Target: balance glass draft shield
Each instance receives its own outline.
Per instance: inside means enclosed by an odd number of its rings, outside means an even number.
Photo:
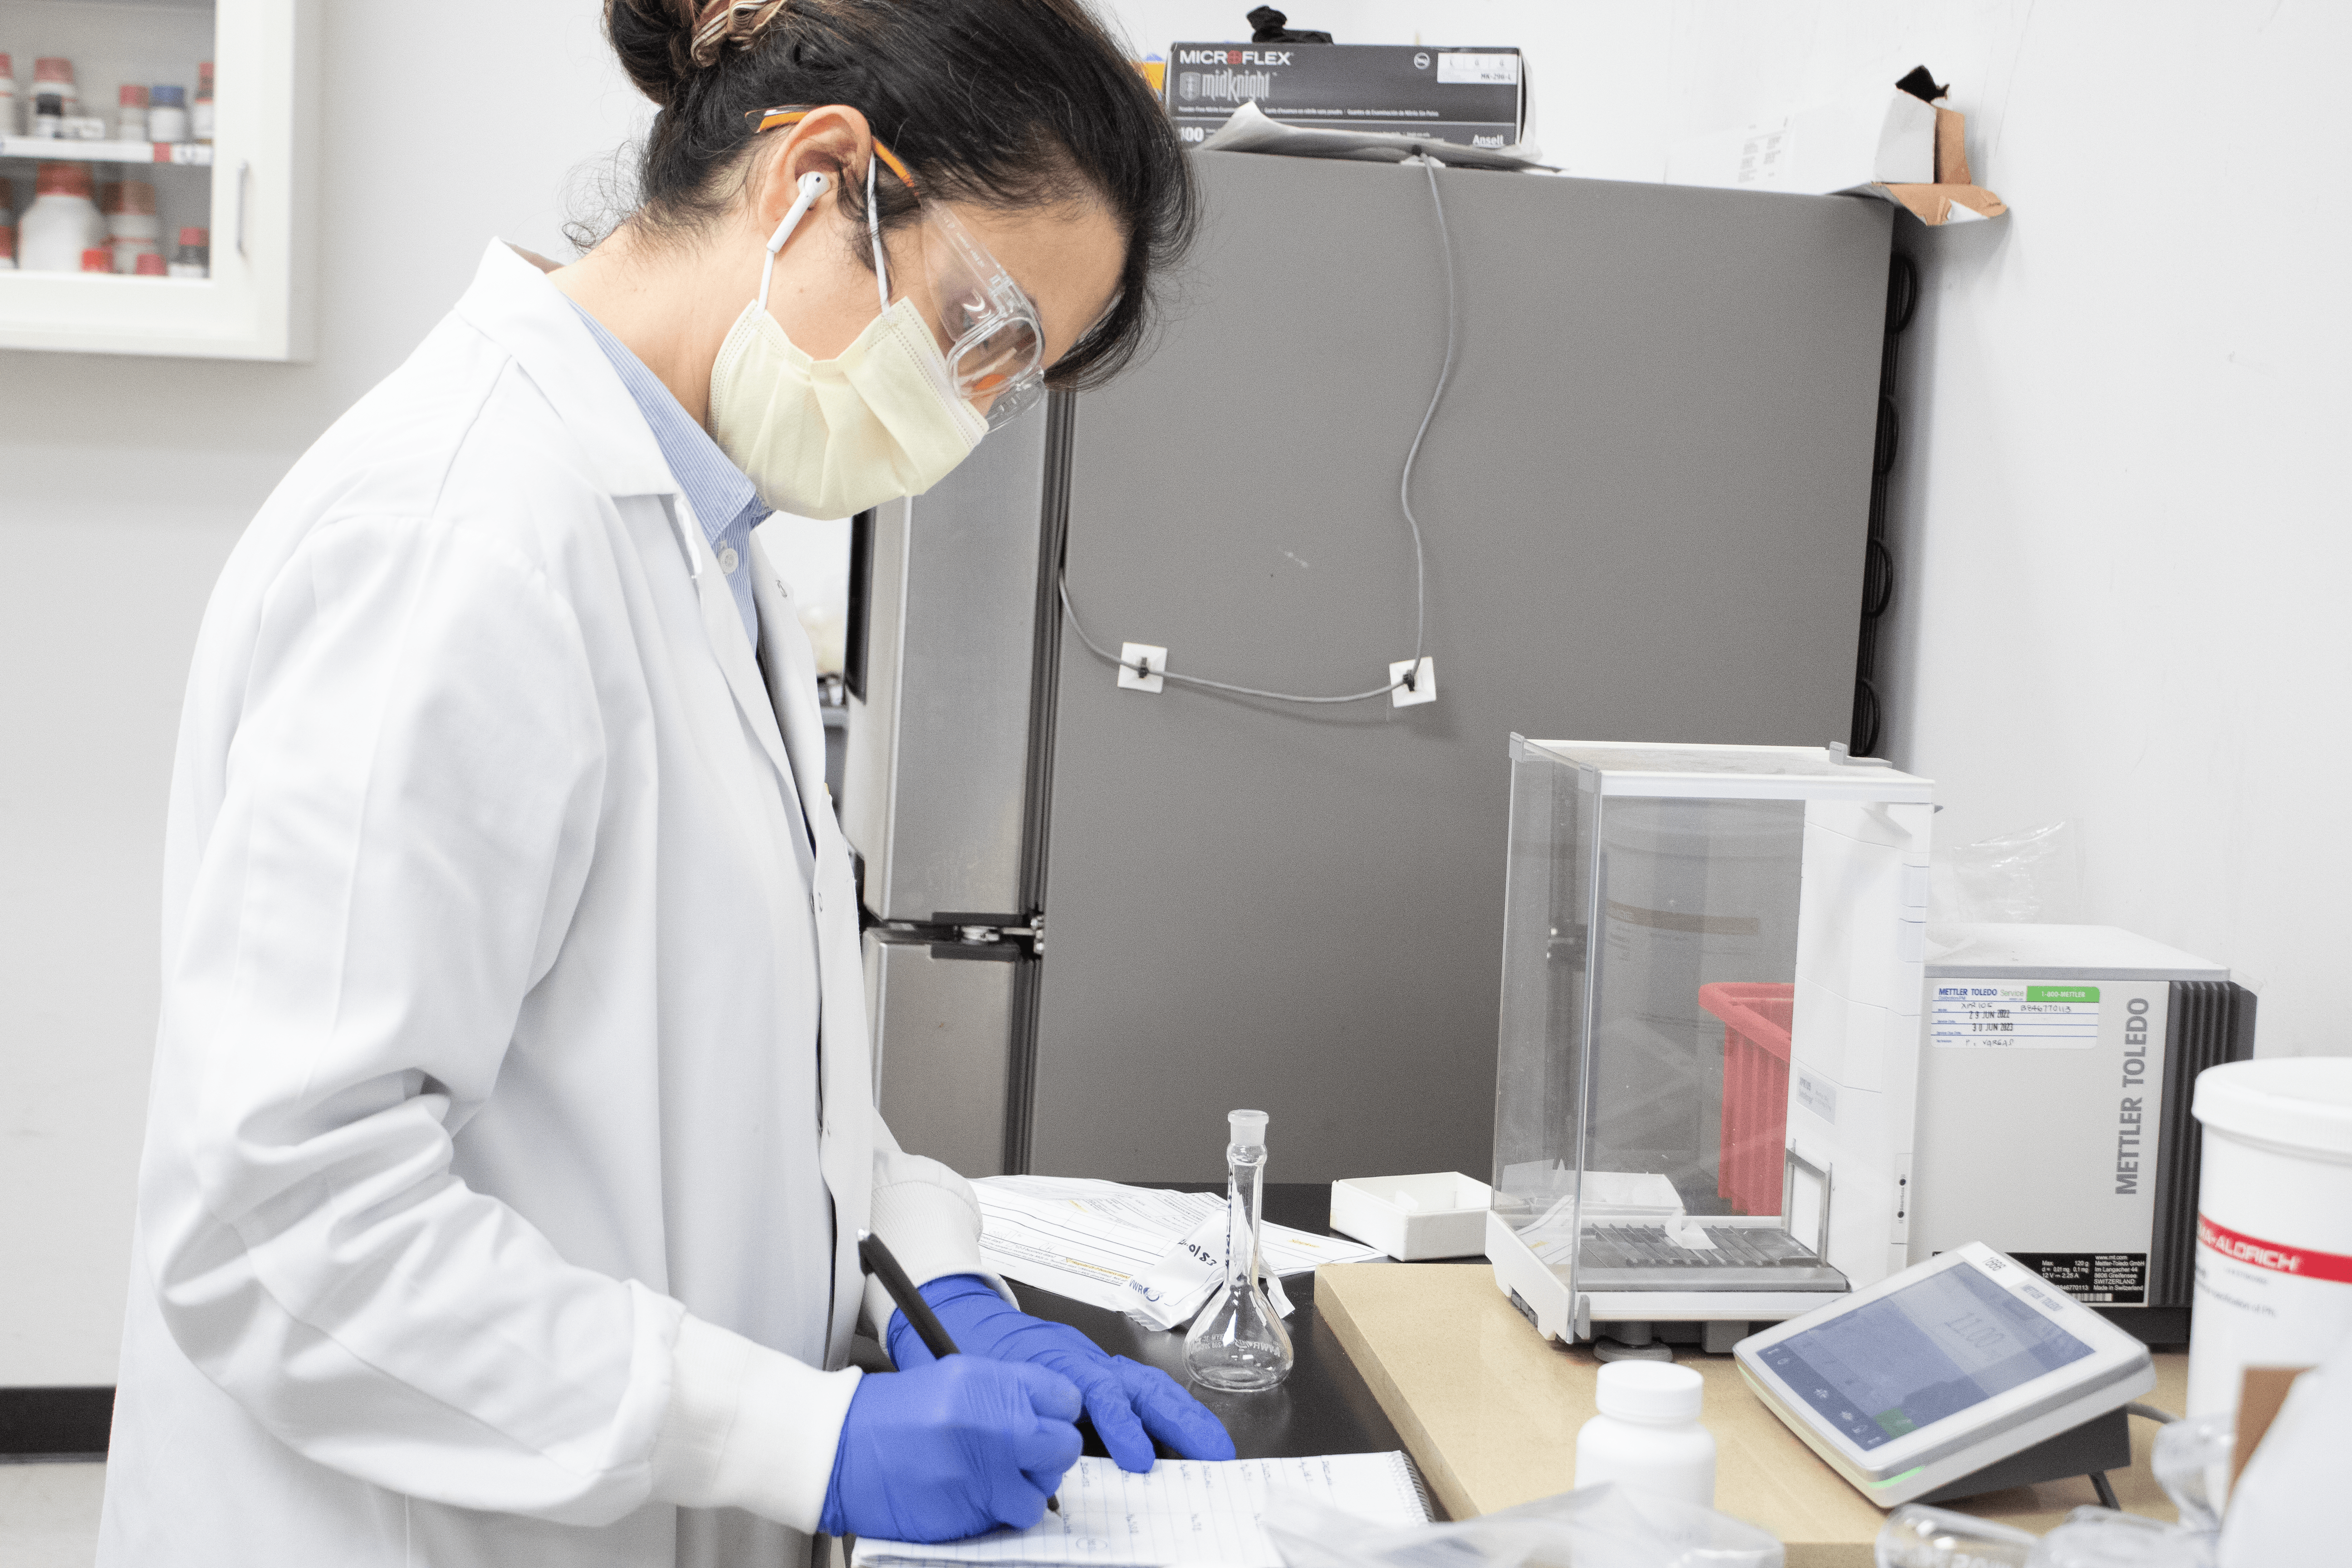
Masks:
[[[1930,785],[1842,749],[1668,746],[1515,739],[1489,1254],[1503,1287],[1548,1336],[1590,1338],[1593,1321],[1759,1321],[1783,1319],[1902,1267],[1917,1038]]]

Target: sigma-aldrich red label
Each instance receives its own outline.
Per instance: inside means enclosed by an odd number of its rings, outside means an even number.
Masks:
[[[2218,1224],[2200,1214],[2198,1217],[2198,1243],[2231,1261],[2283,1274],[2341,1283],[2352,1283],[2352,1257],[2312,1248],[2259,1239]]]
[[[1518,50],[1513,47],[1439,48],[1412,46],[1286,44],[1273,47],[1181,41],[1172,46],[1163,89],[1165,104],[1182,141],[1195,145],[1222,126],[1243,103],[1251,103],[1277,122],[1303,127],[1402,133],[1496,150],[1518,142],[1523,116],[1523,84]]]

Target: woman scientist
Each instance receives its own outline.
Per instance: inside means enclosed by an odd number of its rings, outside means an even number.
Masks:
[[[295,466],[232,554],[205,616],[190,679],[169,813],[163,1005],[100,1558],[107,1564],[369,1568],[800,1563],[814,1531],[940,1541],[1035,1520],[1078,1449],[1082,1409],[1120,1465],[1149,1468],[1155,1438],[1193,1457],[1233,1453],[1216,1419],[1168,1379],[1013,1309],[981,1268],[973,1194],[943,1165],[902,1152],[874,1111],[855,894],[826,792],[812,652],[749,530],[770,507],[835,518],[930,487],[1046,385],[1085,385],[1118,368],[1144,329],[1149,277],[1188,237],[1195,208],[1180,148],[1148,89],[1077,0],[607,0],[606,28],[630,76],[660,107],[642,159],[642,206],[577,265],[559,269],[494,243],[454,313]],[[865,1229],[887,1240],[968,1354],[933,1363],[858,1268]],[[904,1370],[868,1377],[845,1366],[861,1313]]]

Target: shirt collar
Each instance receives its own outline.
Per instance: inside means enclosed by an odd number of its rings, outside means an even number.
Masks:
[[[572,304],[641,412],[674,476],[709,540],[713,540],[758,502],[757,489],[644,363],[600,321],[574,300]]]

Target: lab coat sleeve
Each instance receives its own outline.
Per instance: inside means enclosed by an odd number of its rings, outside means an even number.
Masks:
[[[828,1374],[690,1315],[682,1323],[673,1349],[670,1399],[653,1456],[652,1494],[661,1500],[693,1508],[739,1507],[808,1533],[817,1530],[848,1405],[861,1374],[854,1368]]]
[[[201,847],[173,889],[150,1153],[142,1171],[140,1231],[165,1324],[188,1358],[277,1438],[313,1461],[396,1492],[454,1505],[589,1525],[613,1521],[655,1496],[654,1450],[667,1415],[681,1436],[664,1479],[691,1492],[719,1485],[685,1459],[695,1421],[719,1418],[708,1368],[729,1356],[780,1408],[805,1410],[827,1452],[853,1384],[753,1346],[729,1346],[659,1291],[570,1263],[534,1225],[454,1174],[452,1133],[492,1092],[526,996],[555,963],[593,858],[605,754],[590,659],[570,606],[537,566],[502,537],[437,520],[353,518],[314,525],[263,595],[225,763]]]
[[[1019,1305],[1005,1283],[983,1266],[979,1247],[982,1219],[977,1200],[965,1179],[940,1162],[903,1152],[877,1110],[874,1124],[875,1158],[869,1229],[887,1245],[916,1286],[950,1275],[976,1275],[988,1279],[1010,1304]],[[865,1286],[864,1316],[878,1337],[885,1333],[895,1306],[878,1279],[868,1278]]]

